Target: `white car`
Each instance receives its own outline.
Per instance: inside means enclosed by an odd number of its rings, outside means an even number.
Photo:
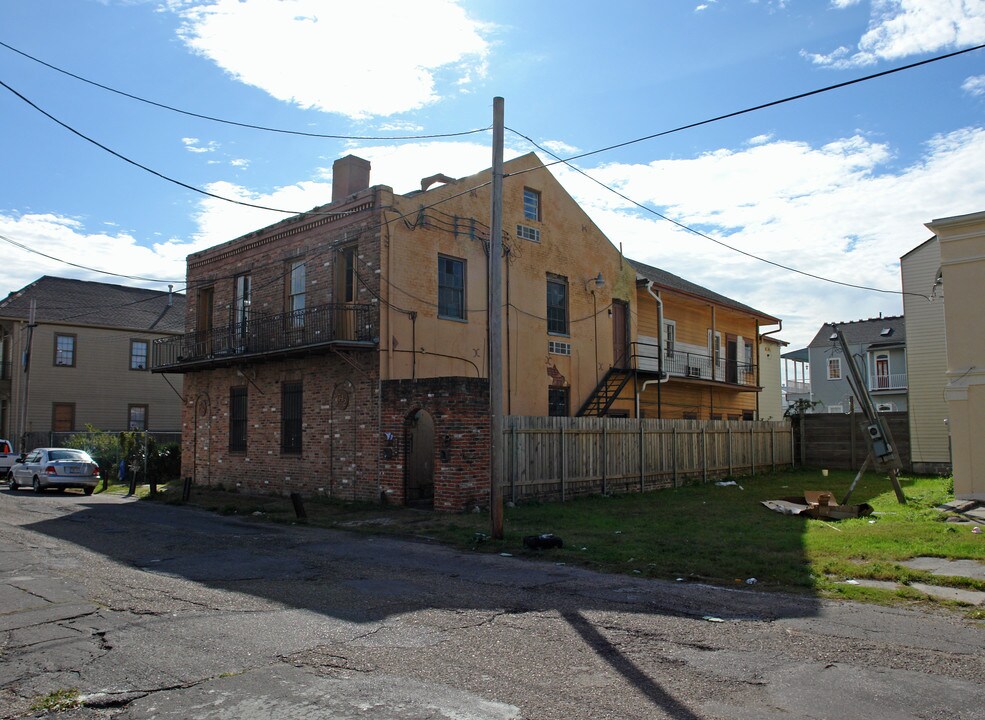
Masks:
[[[9,471],[18,455],[14,452],[12,443],[4,439],[0,439],[0,477],[6,477]]]
[[[32,487],[39,494],[50,487],[60,490],[67,488],[81,488],[86,495],[92,495],[100,478],[99,467],[87,453],[81,450],[66,448],[38,448],[28,453],[23,459],[18,457],[7,474],[8,487],[13,491],[22,486]]]

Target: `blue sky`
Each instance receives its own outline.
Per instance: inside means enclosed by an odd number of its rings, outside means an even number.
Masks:
[[[112,88],[195,113],[269,127],[347,136],[432,135],[484,128],[491,123],[492,97],[504,96],[507,126],[563,156],[586,152],[984,43],[985,0],[725,0],[642,2],[449,0],[340,3],[316,0],[12,0],[0,4],[0,42],[47,63]],[[584,158],[576,166],[641,204],[754,255],[843,282],[899,291],[898,257],[930,237],[924,222],[985,209],[985,49],[900,73]],[[182,284],[185,255],[286,217],[204,196],[135,167],[58,125],[8,89],[0,87],[4,173],[0,173],[0,237],[70,263]],[[406,193],[435,172],[464,177],[490,165],[490,134],[415,141],[310,138],[235,127],[164,110],[94,87],[0,45],[0,81],[58,120],[125,157],[185,184],[244,202],[299,211],[330,201],[331,161],[350,152],[372,160],[372,180]],[[553,171],[609,237],[632,257],[666,269],[784,319],[783,337],[795,347],[808,342],[822,322],[901,313],[900,295],[853,289],[791,273],[723,248],[644,211],[559,164]],[[2,296],[45,274],[122,282],[2,243]],[[534,150],[520,135],[506,134],[508,155]]]

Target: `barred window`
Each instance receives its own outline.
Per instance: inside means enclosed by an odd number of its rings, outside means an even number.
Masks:
[[[568,321],[567,282],[566,278],[554,277],[549,277],[547,281],[547,328],[549,333],[568,335]]]
[[[231,387],[230,392],[229,417],[229,451],[245,451],[247,447],[247,402],[248,396],[246,387]]]
[[[303,390],[301,381],[300,382],[282,383],[281,451],[285,454],[300,454],[302,449],[302,404]]]

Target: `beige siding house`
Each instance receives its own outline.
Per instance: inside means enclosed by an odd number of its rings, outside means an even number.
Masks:
[[[45,276],[0,301],[0,354],[3,372],[0,382],[0,436],[13,440],[19,451],[26,432],[28,444],[49,443],[47,433],[85,430],[86,424],[108,431],[140,429],[162,432],[178,432],[181,426],[181,377],[152,374],[149,370],[153,340],[182,332],[184,320],[184,296],[145,289]],[[32,301],[35,308],[35,328],[29,329]],[[29,372],[24,371],[29,356]]]
[[[782,420],[784,411],[782,393],[781,368],[781,357],[782,349],[789,343],[764,334],[760,337],[759,352],[759,384],[762,388],[759,398],[758,420]]]
[[[985,500],[985,445],[982,441],[982,429],[985,425],[985,316],[982,311],[982,289],[985,285],[985,211],[972,214],[935,220],[925,225],[939,238],[943,289],[946,297],[945,320],[947,363],[945,396],[947,400],[952,452],[955,497],[959,499]]]
[[[901,271],[907,343],[907,375],[911,455],[914,471],[926,473],[949,473],[951,464],[949,435],[947,423],[948,411],[944,394],[947,366],[944,302],[941,286],[937,282],[941,268],[940,241],[934,236],[901,257]]]

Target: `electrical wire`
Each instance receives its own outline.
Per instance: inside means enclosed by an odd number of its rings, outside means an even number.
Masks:
[[[42,60],[4,42],[0,41],[1,46],[30,60],[72,78],[109,92],[162,109],[192,117],[222,124],[275,133],[316,138],[350,140],[416,140],[460,137],[489,131],[490,127],[450,133],[392,136],[361,136],[318,133],[277,128],[219,118],[182,109],[126,92],[81,76]]]
[[[287,210],[251,203],[222,196],[170,177],[117,152],[81,132],[47,112],[9,85],[0,80],[0,85],[15,95],[20,99],[51,120],[77,136],[125,162],[166,181],[197,193],[223,201],[247,207],[290,215],[300,214],[338,216],[343,216],[348,213],[310,211],[306,212]]]
[[[708,240],[727,249],[750,258],[796,274],[836,285],[873,292],[898,295],[911,295],[931,301],[928,296],[917,293],[879,288],[837,280],[806,271],[765,258],[729,244],[661,213],[631,198],[587,173],[534,141],[530,137],[510,128],[506,129],[524,139],[539,150],[558,160],[550,165],[562,163],[601,187],[640,209],[674,225],[683,230]]]
[[[667,130],[564,158],[551,154],[557,161],[545,165],[548,167],[580,159],[690,129],[787,103],[879,78],[976,51],[985,48],[985,43],[964,49],[937,56],[891,69],[801,93],[711,118],[691,123]],[[526,170],[513,174],[518,175],[531,170]]]
[[[3,234],[0,234],[0,239],[18,248],[65,265],[100,274],[121,278],[153,283],[177,285],[184,281],[170,280],[162,280],[154,278],[124,274],[102,270],[88,266],[79,264],[52,256],[18,242]]]

